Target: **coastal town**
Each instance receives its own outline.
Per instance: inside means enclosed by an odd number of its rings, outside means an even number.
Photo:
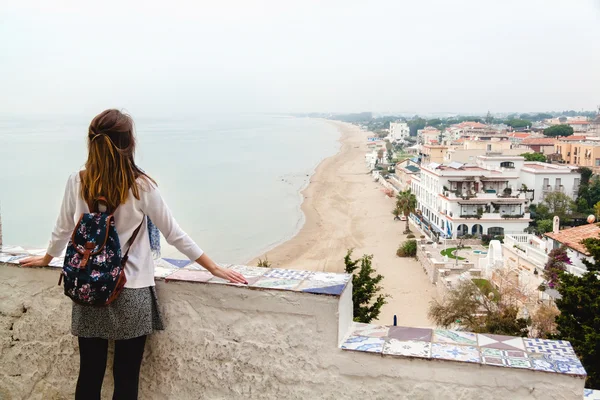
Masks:
[[[460,319],[444,323],[443,317],[450,315],[448,308],[458,305],[442,299],[455,298],[469,283],[485,296],[510,297],[510,308],[514,309],[513,321],[523,321],[523,325],[514,329],[535,337],[547,337],[558,333],[555,321],[562,311],[556,306],[568,302],[557,289],[561,276],[586,277],[594,274],[587,269],[596,262],[591,249],[599,237],[600,197],[590,195],[590,188],[599,186],[600,160],[600,107],[596,115],[547,118],[516,129],[504,124],[492,124],[481,121],[464,121],[441,128],[425,126],[412,137],[409,122],[398,120],[368,136],[364,164],[390,201],[412,195],[414,204],[407,207],[405,202],[394,214],[408,217],[414,234],[407,235],[417,243],[413,254],[422,266],[437,295],[428,313],[435,323],[458,328],[466,326]],[[398,251],[399,256],[407,256],[406,243]],[[490,312],[479,307],[472,314]],[[591,301],[598,301],[591,291]],[[364,123],[360,128],[369,131]]]

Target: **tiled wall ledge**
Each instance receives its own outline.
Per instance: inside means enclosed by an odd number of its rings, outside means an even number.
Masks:
[[[250,287],[226,284],[182,260],[159,260],[156,267],[158,296],[167,326],[165,331],[152,335],[149,340],[141,375],[140,399],[345,399],[362,398],[389,399],[581,399],[584,385],[583,371],[570,363],[564,373],[542,371],[542,360],[552,353],[552,344],[444,331],[357,324],[351,322],[351,286],[346,275],[235,266],[250,282]],[[71,302],[56,284],[58,271],[52,268],[34,269],[22,268],[14,263],[22,250],[4,248],[0,257],[0,398],[72,399],[78,366],[77,341],[69,334]],[[104,398],[110,398],[112,380],[109,368],[106,375]],[[558,343],[557,348],[564,356],[571,351],[566,343]],[[586,391],[587,399],[596,394]]]

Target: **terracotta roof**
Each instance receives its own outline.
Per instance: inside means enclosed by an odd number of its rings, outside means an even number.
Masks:
[[[524,139],[521,143],[521,144],[528,145],[553,145],[556,143],[556,139],[552,138],[530,138],[528,139]]]
[[[512,133],[508,133],[507,136],[512,137],[524,139],[529,137],[532,134],[521,132],[510,132]]]
[[[589,121],[582,121],[578,120],[576,121],[567,121],[567,124],[571,125],[575,124],[576,125],[583,125],[588,124],[591,122]]]
[[[564,141],[575,141],[586,140],[586,136],[567,136],[565,137],[561,137],[561,140]]]
[[[600,228],[599,224],[589,224],[562,230],[557,233],[546,233],[545,236],[563,244],[572,249],[588,256],[590,255],[581,241],[588,238],[600,238]]]
[[[487,125],[478,122],[470,121],[466,121],[455,125],[454,126],[461,128],[481,128],[479,129],[487,128]]]

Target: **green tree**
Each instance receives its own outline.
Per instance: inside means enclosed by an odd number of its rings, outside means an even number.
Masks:
[[[581,178],[580,185],[588,185],[593,172],[590,168],[586,167],[580,167],[577,171],[581,174]]]
[[[591,257],[582,261],[588,270],[581,276],[574,275],[563,271],[559,276],[560,284],[558,288],[561,298],[556,300],[556,304],[561,313],[556,319],[558,333],[554,338],[569,341],[580,359],[587,373],[586,387],[600,390],[600,238],[590,238],[582,241]]]
[[[488,124],[488,125],[493,123],[494,119],[490,111],[488,111],[485,118],[485,123]]]
[[[590,209],[589,205],[584,197],[579,197],[576,202],[576,208],[577,212],[582,213],[588,213]]]
[[[407,122],[410,132],[410,136],[417,136],[417,131],[424,128],[426,126],[427,122],[426,120],[417,116],[415,116],[415,117]]]
[[[394,215],[394,220],[398,220],[400,219],[401,211],[396,207],[392,210],[392,214]]]
[[[396,207],[406,218],[406,227],[404,233],[410,233],[409,220],[409,215],[415,212],[416,207],[417,203],[416,196],[412,194],[410,188],[396,195]]]
[[[554,126],[547,128],[543,131],[545,136],[554,137],[565,136],[569,136],[573,135],[574,130],[571,126],[565,125],[554,125]]]
[[[552,231],[553,227],[553,221],[550,219],[543,219],[545,220],[541,220],[537,221],[536,228],[535,230],[538,235],[541,235],[548,232]]]
[[[388,295],[381,294],[382,287],[380,286],[383,276],[379,274],[372,276],[374,272],[372,265],[373,255],[366,255],[356,260],[352,260],[353,249],[349,249],[344,259],[345,265],[345,272],[352,275],[352,284],[353,294],[352,292],[354,321],[358,322],[367,323],[378,317],[382,306],[387,303],[385,299]]]
[[[530,127],[532,124],[532,122],[528,120],[515,118],[512,118],[505,121],[505,124],[515,129],[522,128]]]
[[[533,152],[531,153],[525,153],[519,155],[522,156],[525,158],[525,161],[533,161],[546,162],[546,156],[541,153]]]
[[[576,207],[574,201],[567,195],[561,192],[556,191],[548,194],[544,199],[542,204],[546,205],[551,215],[557,215],[561,220],[566,220],[568,217]],[[538,213],[540,207],[537,207]]]

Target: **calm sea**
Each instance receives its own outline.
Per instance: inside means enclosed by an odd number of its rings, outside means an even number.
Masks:
[[[308,182],[309,177],[321,160],[339,151],[339,133],[333,125],[320,120],[275,116],[238,115],[187,119],[136,119],[138,142],[137,163],[156,180],[163,195],[183,229],[216,261],[236,263],[247,261],[273,246],[293,236],[303,223],[300,191]],[[0,200],[5,244],[45,248],[57,215],[68,175],[81,167],[85,161],[88,118],[60,119],[24,119],[1,117],[0,122]],[[163,245],[163,256],[175,256],[178,252]]]

